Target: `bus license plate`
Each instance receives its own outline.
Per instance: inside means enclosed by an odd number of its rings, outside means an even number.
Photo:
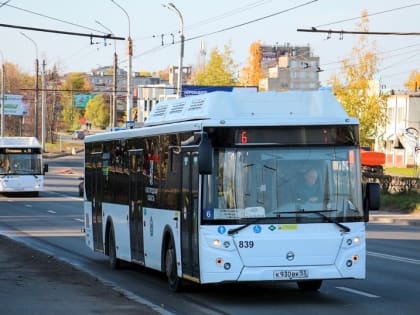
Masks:
[[[304,269],[302,270],[284,270],[274,271],[273,277],[275,278],[273,279],[284,280],[288,280],[297,279],[308,278],[309,274],[308,270]]]

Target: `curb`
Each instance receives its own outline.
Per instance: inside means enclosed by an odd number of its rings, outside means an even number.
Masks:
[[[369,219],[369,222],[373,223],[388,224],[396,224],[414,226],[420,226],[420,216],[402,215],[371,215]]]

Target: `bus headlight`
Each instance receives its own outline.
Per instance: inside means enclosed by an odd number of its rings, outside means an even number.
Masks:
[[[231,243],[227,240],[223,241],[218,239],[214,239],[212,242],[213,247],[219,248],[223,245],[224,248],[226,249],[230,247],[231,245]]]
[[[360,238],[359,236],[355,236],[355,237],[347,239],[346,242],[348,246],[351,246],[352,244],[357,245],[360,243]]]

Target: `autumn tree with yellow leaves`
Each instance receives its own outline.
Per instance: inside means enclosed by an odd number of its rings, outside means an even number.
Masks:
[[[378,70],[379,60],[374,43],[369,42],[366,35],[362,34],[359,38],[358,45],[352,48],[351,57],[342,60],[341,65],[341,71],[339,75],[334,75],[330,80],[333,91],[339,101],[343,106],[349,116],[359,119],[360,125],[360,141],[362,146],[373,146],[374,141],[380,130],[386,125],[386,100],[387,96],[380,93],[374,86],[374,77]],[[367,12],[363,10],[361,21],[358,25],[359,31],[368,32],[368,23]]]
[[[258,41],[251,44],[249,51],[248,63],[242,70],[240,80],[241,85],[246,86],[259,86],[259,80],[263,78],[263,71],[261,66],[262,56],[262,50],[261,43]]]
[[[412,71],[409,76],[407,82],[406,80],[405,84],[410,92],[415,92],[419,91],[420,87],[420,72],[414,71]]]
[[[232,56],[232,52],[230,44],[226,44],[222,53],[215,47],[210,53],[210,58],[205,67],[202,71],[197,72],[193,80],[194,84],[198,85],[221,86],[232,86],[236,84],[235,71],[236,73],[236,65],[233,60]]]

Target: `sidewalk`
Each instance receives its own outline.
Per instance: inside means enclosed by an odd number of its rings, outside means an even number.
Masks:
[[[65,315],[70,314],[134,314],[154,315],[159,313],[148,306],[127,298],[124,294],[111,286],[103,283],[94,277],[87,274],[66,263],[44,253],[32,249],[21,243],[0,235],[0,296],[1,314],[15,315],[38,314],[46,315],[53,314]]]
[[[369,222],[387,224],[385,223],[392,224],[398,224],[416,226],[420,226],[420,214],[402,214],[380,211],[371,211],[370,214],[369,218]]]

